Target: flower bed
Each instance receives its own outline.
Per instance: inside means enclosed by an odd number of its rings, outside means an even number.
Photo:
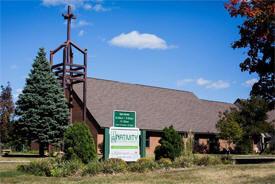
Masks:
[[[179,168],[183,168],[195,166],[205,166],[223,164],[229,164],[228,157],[226,162],[224,162],[224,158],[219,156],[199,155],[192,155],[187,157],[183,156],[179,157],[172,162],[169,158],[163,158],[157,161],[149,158],[141,158],[136,162],[128,163],[121,159],[116,159],[112,158],[104,160],[105,161],[92,160],[86,164],[85,164],[79,160],[65,160],[58,158],[52,158],[34,161],[28,164],[22,164],[17,167],[17,170],[30,173],[36,175],[40,176],[57,177],[76,176],[95,175],[102,173],[107,174],[112,174],[128,172],[137,172],[141,173],[151,171],[162,169]]]

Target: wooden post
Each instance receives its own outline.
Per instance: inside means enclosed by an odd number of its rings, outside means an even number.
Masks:
[[[84,64],[85,68],[84,69],[84,76],[83,91],[83,119],[84,123],[86,123],[87,125],[86,118],[86,96],[87,88],[86,84],[87,72],[87,54],[85,51],[84,58]]]

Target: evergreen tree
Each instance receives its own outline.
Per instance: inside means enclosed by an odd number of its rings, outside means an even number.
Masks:
[[[46,54],[43,47],[39,49],[38,56],[34,59],[33,68],[29,76],[26,80],[26,84],[23,90],[22,94],[20,94],[17,102],[16,115],[18,116],[18,120],[15,123],[16,131],[26,140],[30,142],[35,142],[39,143],[39,153],[41,156],[44,155],[44,148],[50,144],[53,145],[59,146],[62,141],[65,132],[68,126],[69,120],[69,110],[66,104],[66,100],[60,84],[53,73],[51,72],[49,63],[46,58]]]
[[[97,156],[94,142],[93,137],[87,125],[82,122],[74,122],[73,125],[68,128],[65,134],[64,139],[64,146],[65,158],[69,160],[72,159],[80,159],[82,162],[87,163],[92,160],[96,158],[97,158]]]
[[[173,127],[172,124],[169,128],[165,127],[163,130],[163,134],[160,140],[159,141],[160,145],[155,148],[155,154],[156,160],[159,160],[161,158],[169,158],[172,160],[173,160],[177,157],[181,156],[183,151],[184,145],[182,137],[179,135]]]
[[[13,128],[11,121],[11,117],[14,112],[14,105],[11,92],[12,90],[9,83],[8,84],[6,87],[2,86],[1,86],[0,105],[0,132],[1,137],[0,144],[3,143],[8,143],[10,138],[11,132]]]

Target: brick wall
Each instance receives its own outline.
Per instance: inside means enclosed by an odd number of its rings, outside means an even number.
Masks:
[[[82,108],[79,104],[75,98],[73,98],[73,109],[72,116],[73,122],[83,122],[82,113]],[[88,114],[86,119],[87,123],[87,124],[93,136],[96,147],[96,150],[99,154],[98,144],[102,142],[98,142],[101,140],[98,141],[98,135],[99,131],[95,125],[95,122],[91,122],[94,121],[89,118],[88,119]]]
[[[97,153],[100,154],[101,154],[99,148],[99,146],[98,145],[102,143],[103,143],[104,139],[104,135],[102,134],[97,134]]]
[[[152,136],[150,136],[149,140],[150,138],[150,147],[146,147],[146,155],[150,154],[154,154],[155,147],[159,145],[160,145],[158,141],[159,141],[160,137]]]

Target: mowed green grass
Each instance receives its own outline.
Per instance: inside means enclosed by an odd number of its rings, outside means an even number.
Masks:
[[[93,183],[97,184],[102,183],[141,184],[145,183],[152,184],[168,184],[181,183],[204,184],[249,184],[247,183],[255,184],[271,184],[275,183],[275,163],[267,164],[241,165],[225,165],[206,167],[201,167],[181,169],[173,169],[166,171],[165,170],[143,173],[128,173],[112,175],[105,175],[78,177],[54,178],[56,177],[40,177],[16,171],[16,167],[19,163],[0,163],[0,184],[18,183],[22,184],[27,183],[51,184],[68,183],[79,183],[84,184]]]

